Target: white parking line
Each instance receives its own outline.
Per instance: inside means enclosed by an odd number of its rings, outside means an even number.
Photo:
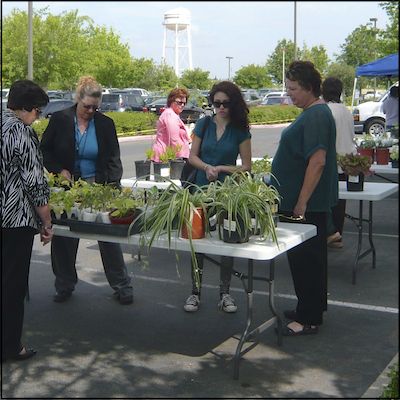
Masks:
[[[391,307],[377,306],[355,303],[338,301],[332,300],[328,300],[329,305],[362,310],[382,312],[387,313],[398,314],[400,309]],[[179,285],[186,285],[188,284],[185,282],[171,279],[152,277],[134,274],[134,279],[138,279],[150,281],[174,284]],[[297,300],[296,296],[287,294],[275,293],[275,297],[286,298],[286,299]],[[219,286],[215,285],[204,284],[201,286],[210,289],[219,289]],[[268,295],[267,291],[254,290],[253,293],[257,295]],[[46,262],[32,259],[32,263],[48,265],[48,263]],[[235,288],[231,287],[231,291],[238,292],[243,292],[243,290],[239,288]]]

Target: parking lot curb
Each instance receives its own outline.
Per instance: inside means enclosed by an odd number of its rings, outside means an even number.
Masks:
[[[385,388],[390,382],[391,378],[389,377],[389,373],[392,366],[399,363],[399,357],[398,352],[391,361],[383,371],[368,389],[361,398],[369,398],[369,399],[373,398],[378,399],[382,394]]]

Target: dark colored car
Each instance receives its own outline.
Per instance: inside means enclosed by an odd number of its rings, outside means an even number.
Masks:
[[[41,118],[50,118],[52,114],[58,111],[60,111],[73,106],[75,104],[74,101],[70,100],[62,99],[51,99],[47,105],[42,110]]]
[[[180,117],[185,124],[194,123],[199,119],[205,116],[205,112],[202,108],[198,107],[189,101],[184,108],[180,115]],[[158,99],[147,105],[148,110],[155,113],[159,116],[167,107],[167,98],[163,97]]]
[[[143,99],[140,95],[136,95],[123,93],[114,92],[107,94],[103,94],[101,104],[98,110],[102,112],[113,111],[121,111],[119,112],[128,111],[139,111],[144,112],[148,110]]]

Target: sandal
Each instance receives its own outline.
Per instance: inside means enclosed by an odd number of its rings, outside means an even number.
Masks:
[[[285,336],[298,336],[303,335],[314,334],[318,333],[318,326],[313,327],[310,325],[303,325],[303,329],[297,332],[287,326],[283,327],[282,331],[282,335]]]
[[[31,348],[23,347],[19,354],[16,355],[12,357],[10,357],[10,359],[20,361],[28,359],[34,356],[37,352],[37,351]]]

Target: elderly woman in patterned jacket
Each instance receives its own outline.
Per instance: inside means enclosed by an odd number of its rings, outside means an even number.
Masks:
[[[27,292],[30,262],[34,238],[35,234],[40,233],[40,238],[43,244],[47,244],[52,238],[52,230],[50,212],[48,205],[50,191],[43,173],[43,165],[39,147],[39,140],[31,125],[40,115],[42,109],[49,101],[47,94],[34,82],[27,80],[15,81],[11,86],[8,98],[7,109],[2,114],[1,147],[1,231],[2,255],[2,362],[8,360],[25,360],[35,355],[36,351],[26,346],[21,343],[24,312],[24,300]]]

